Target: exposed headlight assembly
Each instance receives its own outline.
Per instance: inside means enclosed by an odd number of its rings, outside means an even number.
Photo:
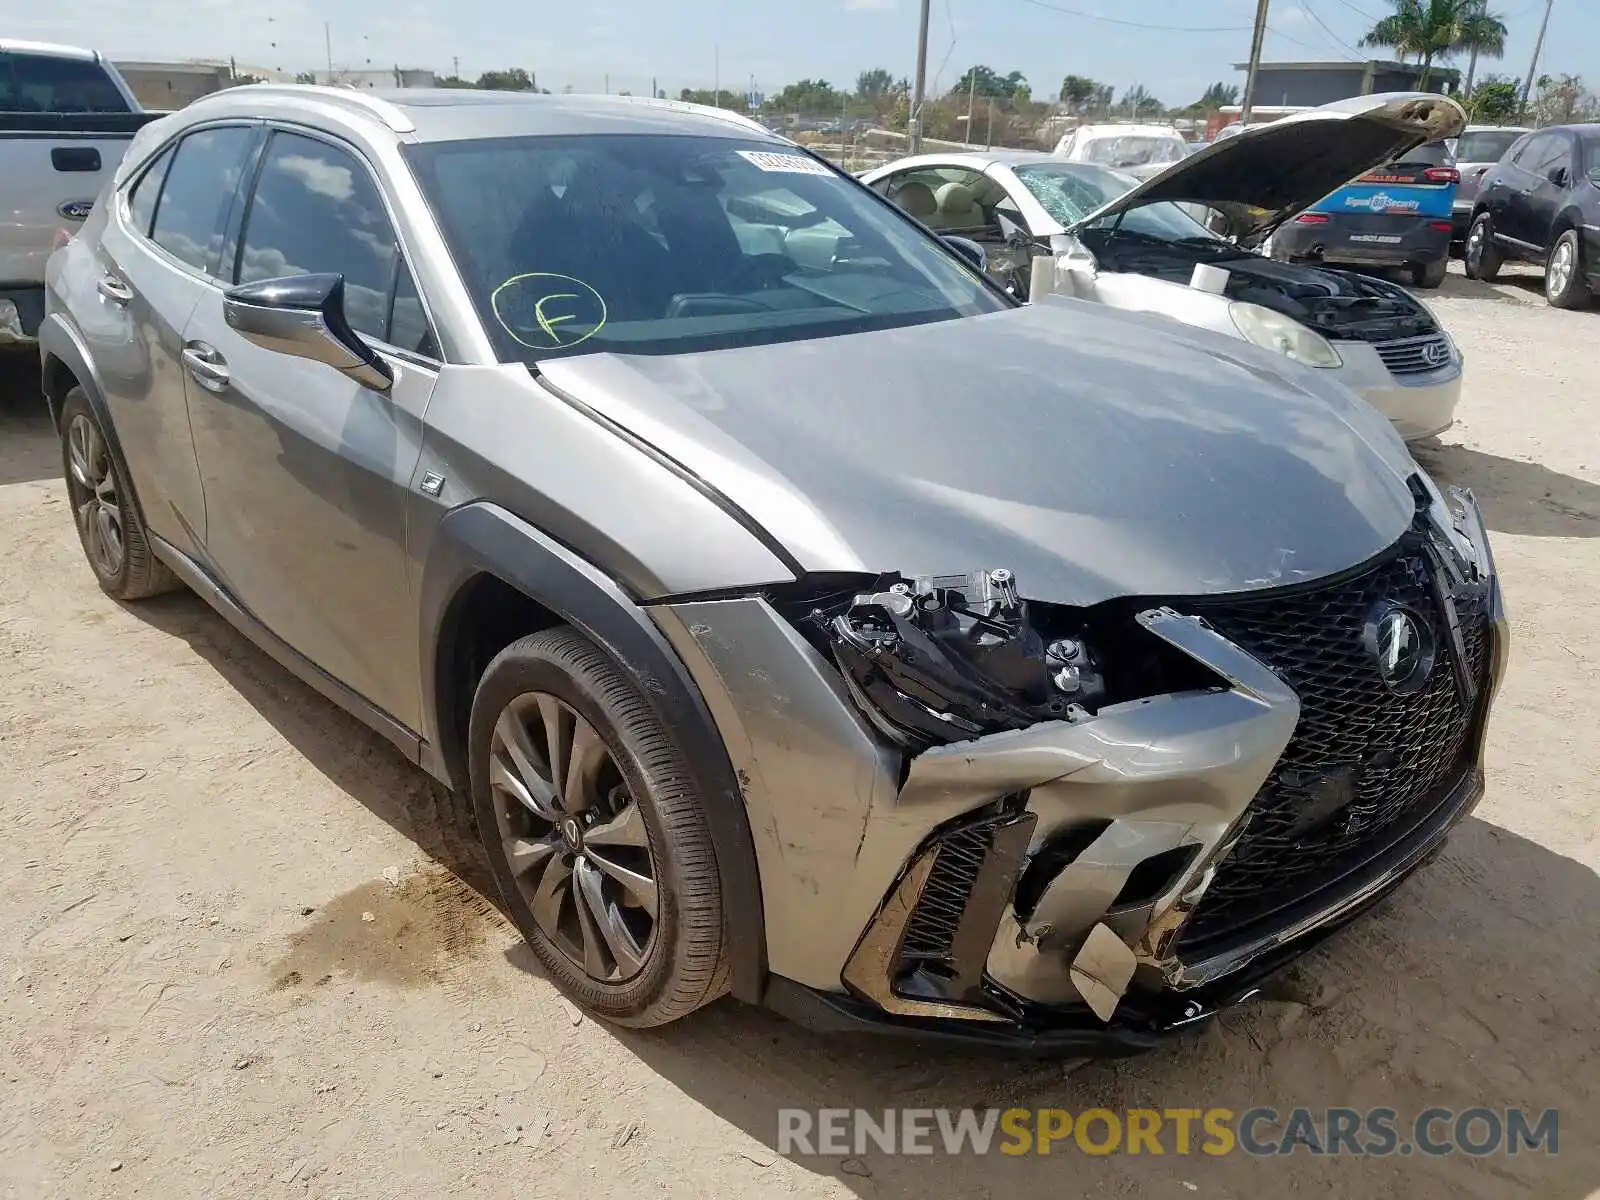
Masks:
[[[1066,717],[1074,703],[1094,704],[1103,691],[1103,680],[1087,644],[1076,637],[1053,638],[1048,644],[1029,622],[1027,604],[1019,599],[1010,571],[992,569],[963,576],[924,577],[889,584],[885,590],[856,595],[847,610],[826,621],[836,660],[858,705],[879,731],[897,744],[918,748]]]
[[[1234,302],[1229,305],[1229,313],[1235,327],[1244,339],[1258,346],[1279,352],[1304,365],[1319,368],[1335,368],[1342,365],[1342,359],[1325,338],[1290,317],[1263,306],[1245,302]]]

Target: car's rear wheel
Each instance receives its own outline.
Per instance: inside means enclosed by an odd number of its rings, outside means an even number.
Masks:
[[[63,466],[68,496],[83,550],[101,588],[116,599],[137,600],[176,589],[181,583],[153,553],[142,516],[112,452],[101,424],[81,386],[67,392],[60,414]]]
[[[1485,282],[1494,282],[1503,263],[1503,257],[1494,240],[1492,220],[1486,212],[1477,216],[1469,229],[1464,251],[1464,271],[1468,278]]]
[[[1411,278],[1414,286],[1424,289],[1435,289],[1442,285],[1448,273],[1448,259],[1441,259],[1437,261],[1411,266]]]
[[[667,1024],[719,997],[728,987],[728,964],[718,872],[705,812],[676,739],[655,717],[643,695],[606,654],[571,629],[559,628],[524,637],[498,654],[476,688],[469,730],[471,782],[478,827],[507,911],[552,979],[568,996],[599,1017],[636,1028]]]
[[[1545,280],[1545,294],[1549,304],[1557,308],[1574,309],[1588,306],[1593,298],[1586,280],[1578,231],[1569,229],[1563,232],[1553,245],[1546,263]]]

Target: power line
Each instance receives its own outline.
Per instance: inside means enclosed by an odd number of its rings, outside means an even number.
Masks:
[[[1343,50],[1360,57],[1360,53],[1356,48],[1343,41],[1311,7],[1311,0],[1297,0],[1298,7],[1320,27],[1330,40]]]
[[[1336,1],[1346,8],[1367,20],[1376,22],[1379,18],[1375,17],[1348,0],[1338,0]]]
[[[1022,2],[1046,10],[1087,20],[1133,28],[1171,32],[1203,33],[1250,32],[1251,26],[1218,26],[1202,27],[1170,25],[1135,21],[1104,16],[1099,14],[1069,8],[1040,0],[1022,0]]]

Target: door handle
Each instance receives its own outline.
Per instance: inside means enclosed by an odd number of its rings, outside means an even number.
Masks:
[[[203,342],[192,342],[182,350],[182,359],[190,374],[200,386],[211,392],[220,393],[228,388],[230,381],[230,373],[222,356],[216,349]]]
[[[118,305],[126,305],[133,299],[134,293],[132,287],[113,274],[104,273],[97,282],[97,290],[100,295]]]

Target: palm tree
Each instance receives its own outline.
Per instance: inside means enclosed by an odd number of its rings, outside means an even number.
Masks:
[[[1487,0],[1481,0],[1462,18],[1455,48],[1468,50],[1470,56],[1462,95],[1470,98],[1479,54],[1499,60],[1504,53],[1507,28],[1500,15],[1488,11]]]
[[[1402,54],[1415,53],[1420,56],[1422,67],[1417,87],[1426,91],[1435,57],[1448,57],[1461,42],[1461,29],[1468,16],[1483,7],[1485,0],[1392,0],[1394,12],[1378,21],[1362,40],[1363,45],[1393,48]]]

